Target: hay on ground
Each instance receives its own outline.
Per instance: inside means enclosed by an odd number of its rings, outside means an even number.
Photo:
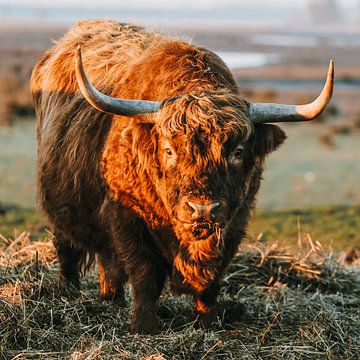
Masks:
[[[145,359],[149,360],[180,359],[353,359],[358,357],[360,352],[360,270],[356,267],[344,267],[345,257],[339,258],[325,250],[308,235],[300,245],[300,251],[294,255],[274,245],[254,244],[246,246],[234,259],[224,280],[217,308],[218,318],[210,330],[198,330],[193,327],[194,315],[191,299],[172,295],[169,291],[165,291],[160,300],[158,314],[162,324],[162,332],[154,336],[129,335],[129,307],[121,308],[110,302],[101,302],[98,298],[97,270],[89,272],[83,280],[81,292],[64,287],[58,280],[56,258],[51,239],[31,243],[28,233],[23,233],[15,239],[1,239],[4,244],[0,253],[0,357],[6,359],[110,359]]]

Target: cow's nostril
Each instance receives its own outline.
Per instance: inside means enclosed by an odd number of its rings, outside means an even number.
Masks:
[[[220,204],[221,203],[217,202],[209,205],[211,206],[209,213],[210,213],[210,218],[213,220],[215,220],[217,215],[218,209],[219,211]]]
[[[189,201],[187,201],[187,203],[191,209],[195,212],[197,212],[201,211],[202,206],[203,205],[199,204]]]
[[[210,217],[211,219],[215,219],[217,210],[219,209],[220,205],[220,203],[218,202],[206,204],[204,203],[196,203],[191,201],[187,201],[188,206],[193,210],[193,214],[192,215],[193,218],[206,217]]]
[[[217,202],[215,203],[209,204],[208,206],[210,207],[210,211],[211,213],[215,211],[215,210],[219,208],[220,204],[221,203]]]

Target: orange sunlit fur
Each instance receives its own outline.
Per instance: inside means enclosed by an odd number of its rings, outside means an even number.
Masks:
[[[98,256],[99,279],[100,289],[100,293],[101,297],[110,297],[114,295],[116,291],[116,290],[112,283],[107,279],[106,278],[106,270],[102,261],[101,256]]]
[[[196,301],[195,305],[197,313],[202,314],[206,314],[210,312],[210,310],[200,299],[196,299]]]

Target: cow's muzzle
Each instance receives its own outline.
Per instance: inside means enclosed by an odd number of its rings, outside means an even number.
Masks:
[[[183,225],[186,230],[191,232],[195,240],[203,240],[208,238],[225,226],[227,222],[227,209],[226,202],[219,199],[210,199],[205,196],[187,196],[182,199],[179,208],[179,220]]]
[[[202,201],[198,202],[192,201],[187,201],[187,205],[191,208],[192,212],[191,216],[193,220],[198,221],[202,219],[208,219],[212,221],[216,220],[217,215],[218,215],[220,208],[220,202],[210,202],[206,203]]]
[[[201,240],[205,239],[212,235],[215,231],[215,227],[214,225],[210,223],[204,222],[199,223],[195,222],[192,227],[192,232],[196,239]]]

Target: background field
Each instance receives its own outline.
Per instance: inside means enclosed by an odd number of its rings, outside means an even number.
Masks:
[[[280,27],[259,26],[247,27],[240,24],[228,23],[221,27],[216,23],[210,29],[190,21],[187,27],[182,23],[153,25],[157,30],[170,35],[188,39],[197,44],[208,47],[222,56],[232,70],[246,98],[252,101],[267,101],[289,103],[302,103],[312,100],[322,87],[329,58],[334,58],[336,66],[336,84],[333,99],[325,114],[317,121],[307,124],[294,124],[282,125],[288,136],[286,143],[277,151],[269,156],[262,186],[258,198],[258,209],[283,210],[325,206],[325,214],[328,206],[349,206],[349,211],[360,203],[360,156],[358,151],[360,135],[360,68],[359,61],[360,45],[357,29],[334,30],[315,29],[311,33],[294,29],[288,33]],[[36,147],[34,114],[28,87],[28,82],[32,67],[44,51],[65,32],[68,26],[60,23],[36,25],[29,23],[6,22],[1,25],[0,40],[0,119],[3,124],[0,128],[0,200],[6,208],[36,209],[35,177]],[[336,248],[355,246],[360,241],[358,236],[336,238],[320,224],[316,231],[327,245],[331,240]],[[267,225],[261,218],[265,212],[258,212],[252,226],[261,234],[269,230],[258,226]],[[2,217],[0,225],[8,227],[6,218]],[[296,217],[290,216],[292,222],[298,221]],[[323,221],[331,221],[328,215]]]

